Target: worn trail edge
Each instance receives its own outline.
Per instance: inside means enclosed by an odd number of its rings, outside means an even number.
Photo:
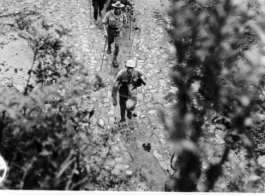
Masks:
[[[133,133],[129,133],[128,137],[130,137],[129,139],[130,141],[126,140],[126,138],[122,138],[128,151],[132,156],[134,164],[133,165],[134,169],[140,171],[143,175],[143,176],[146,180],[146,184],[149,189],[153,191],[164,191],[164,183],[166,180],[166,175],[165,170],[164,170],[160,167],[159,163],[154,155],[151,153],[143,150],[142,144],[143,144],[139,139],[139,135],[135,137]]]

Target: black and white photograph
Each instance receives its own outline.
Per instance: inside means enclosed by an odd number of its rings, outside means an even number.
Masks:
[[[265,0],[0,0],[0,192],[23,192],[44,193],[49,191],[60,192],[86,191],[86,193],[146,193],[157,192],[165,194],[169,192],[216,193],[265,193]]]

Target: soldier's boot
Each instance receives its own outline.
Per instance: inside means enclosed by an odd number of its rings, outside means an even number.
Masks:
[[[125,112],[126,112],[124,108],[121,107],[120,109],[121,115],[121,119],[119,123],[123,123],[126,122],[125,116]]]

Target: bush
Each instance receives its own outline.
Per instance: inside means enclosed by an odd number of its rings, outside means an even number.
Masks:
[[[38,18],[38,14],[34,12],[34,15],[30,14],[19,15],[17,20],[17,26],[20,30],[20,36],[29,41],[34,54],[32,67],[29,72],[27,83],[23,92],[3,86],[0,89],[0,141],[1,145],[0,152],[7,161],[9,166],[9,174],[4,184],[3,188],[15,189],[38,189],[61,190],[96,189],[96,185],[90,185],[90,181],[94,181],[97,176],[91,172],[87,162],[91,157],[96,144],[91,135],[90,119],[93,115],[94,111],[92,98],[95,91],[104,86],[100,77],[89,75],[84,66],[69,49],[63,43],[62,39],[69,31],[62,26],[49,25]],[[95,163],[99,168],[101,159]],[[97,147],[102,147],[102,143],[98,142]]]

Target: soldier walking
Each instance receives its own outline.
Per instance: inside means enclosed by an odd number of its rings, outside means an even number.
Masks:
[[[127,22],[127,18],[124,12],[120,10],[125,6],[118,1],[114,4],[112,4],[112,6],[114,9],[107,12],[102,22],[103,23],[104,31],[104,36],[108,39],[108,43],[107,54],[111,54],[111,45],[114,41],[115,43],[115,48],[113,57],[113,61],[112,63],[114,67],[118,67],[119,65],[117,61],[117,57],[119,52],[119,48],[121,44],[122,30],[123,25]]]
[[[101,17],[102,17],[101,11],[103,10],[105,2],[107,1],[105,0],[92,0],[92,5],[94,9],[94,19],[96,23],[97,21],[98,16]]]
[[[126,68],[119,71],[115,79],[114,84],[112,90],[113,105],[116,106],[117,104],[117,91],[119,91],[119,99],[121,119],[120,122],[125,122],[125,114],[127,110],[127,116],[130,120],[132,117],[132,111],[134,110],[137,103],[137,88],[141,86],[142,85],[146,85],[145,77],[141,70],[135,68],[137,63],[133,60],[128,60],[125,66]]]
[[[108,11],[113,9],[112,4],[117,3],[115,2],[120,1],[124,6],[121,10],[126,13],[127,20],[130,17],[131,20],[131,16],[133,13],[134,9],[133,5],[134,7],[134,3],[130,0],[108,0],[106,7],[106,11]],[[129,27],[127,23],[130,21],[126,21],[128,22],[124,24],[124,27],[127,28]]]

